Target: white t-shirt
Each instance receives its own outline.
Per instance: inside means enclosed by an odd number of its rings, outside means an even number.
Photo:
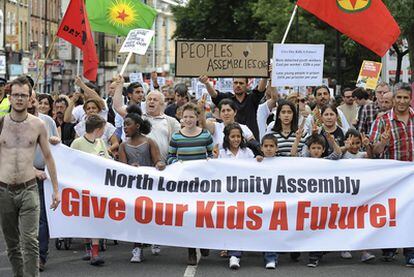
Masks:
[[[78,105],[73,109],[72,114],[73,119],[72,123],[77,123],[85,120],[86,118],[85,112],[83,108],[83,105]],[[105,105],[105,107],[98,115],[107,120],[108,114],[108,108],[106,102],[107,101],[104,101]]]
[[[214,145],[218,145],[219,149],[223,149],[224,132],[223,134],[224,128],[225,128],[224,123],[215,123],[215,128],[213,136],[213,141]],[[243,136],[245,139],[247,141],[254,137],[254,136],[252,132],[246,125],[240,124],[239,124],[243,132]]]
[[[166,161],[168,153],[169,144],[172,134],[179,131],[181,127],[179,123],[176,119],[164,114],[156,117],[149,116],[144,114],[142,118],[148,120],[151,124],[151,132],[147,136],[156,142],[159,148],[162,161]]]
[[[115,132],[116,128],[110,123],[107,122],[105,126],[105,128],[103,136],[101,138],[105,143],[106,147],[108,147],[110,146],[109,141],[111,137]],[[80,121],[74,128],[74,129],[78,137],[83,137],[86,132],[86,130],[85,121]]]
[[[253,153],[248,147],[244,148],[245,149],[239,148],[239,149],[236,155],[235,155],[228,149],[220,149],[218,158],[223,158],[242,159],[249,159],[254,158],[254,154]]]

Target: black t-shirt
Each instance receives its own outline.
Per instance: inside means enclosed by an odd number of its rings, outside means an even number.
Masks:
[[[106,100],[107,105],[108,109],[108,111],[107,122],[112,123],[110,124],[115,125],[115,111],[113,109],[113,101],[112,97],[108,97]]]
[[[341,147],[345,145],[345,134],[343,130],[339,127],[337,127],[335,131],[331,133],[330,134],[334,137],[337,144]],[[325,133],[323,130],[319,133],[324,137],[325,141],[325,145],[328,147],[325,147],[325,151],[322,156],[323,157],[329,156],[333,151],[333,149],[331,145],[329,144],[327,139],[326,138]]]
[[[177,104],[175,103],[171,103],[173,104],[169,104],[166,108],[164,112],[165,114],[178,120],[176,116],[176,112],[178,108]]]
[[[61,139],[63,144],[70,147],[70,146],[75,138],[76,134],[74,127],[77,125],[72,123],[67,123],[63,122],[62,125],[58,126],[58,124],[56,121],[57,126],[61,128]]]
[[[259,136],[259,131],[257,121],[257,110],[261,100],[264,96],[264,92],[259,92],[256,88],[250,93],[248,93],[243,101],[241,102],[238,101],[233,93],[222,93],[217,91],[218,94],[216,98],[212,98],[214,104],[217,106],[222,99],[228,98],[232,99],[235,103],[237,110],[236,119],[235,117],[236,122],[242,124],[247,125],[254,135],[256,139],[260,139]]]

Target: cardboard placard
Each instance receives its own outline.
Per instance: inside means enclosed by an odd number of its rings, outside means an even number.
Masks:
[[[272,78],[272,86],[276,87],[281,86],[315,86],[322,85],[324,57],[324,45],[302,44],[274,44]]]
[[[176,68],[175,72],[177,77],[198,77],[202,75],[206,75],[210,77],[269,77],[268,66],[270,60],[269,53],[269,43],[265,41],[238,41],[224,40],[220,41],[206,40],[176,40]]]
[[[124,42],[119,52],[122,53],[128,53],[132,52],[139,55],[145,55],[146,52],[148,48],[152,38],[155,32],[153,30],[139,29],[134,29],[129,32],[127,37]]]
[[[378,82],[382,67],[382,63],[378,62],[364,60],[361,67],[356,86],[361,87],[365,89],[371,89],[375,90],[376,87]]]

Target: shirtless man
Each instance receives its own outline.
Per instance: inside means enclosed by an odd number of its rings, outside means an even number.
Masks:
[[[47,133],[44,123],[38,118],[27,113],[27,109],[32,90],[30,83],[26,77],[19,77],[11,83],[10,103],[12,108],[11,113],[3,118],[3,126],[0,137],[0,221],[7,248],[8,256],[15,276],[39,276],[39,248],[38,244],[39,210],[39,198],[33,163],[36,147],[38,143],[49,171],[50,178],[53,185],[53,192],[51,208],[56,209],[60,202],[55,164],[50,151]]]

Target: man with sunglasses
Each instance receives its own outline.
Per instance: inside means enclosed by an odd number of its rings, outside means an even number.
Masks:
[[[52,203],[51,208],[56,209],[60,202],[55,164],[49,146],[47,131],[43,122],[38,118],[28,113],[29,99],[33,92],[32,87],[28,79],[23,76],[11,81],[11,93],[9,98],[12,109],[10,113],[0,119],[0,221],[7,248],[8,255],[12,268],[14,276],[39,276],[39,247],[38,238],[40,203],[35,171],[33,165],[36,147],[38,143],[47,166],[53,187]]]
[[[343,103],[337,108],[342,111],[349,125],[350,126],[351,126],[355,125],[357,121],[358,111],[358,107],[356,103],[355,104],[355,99],[353,95],[353,90],[350,88],[345,88],[342,92],[342,99]]]

